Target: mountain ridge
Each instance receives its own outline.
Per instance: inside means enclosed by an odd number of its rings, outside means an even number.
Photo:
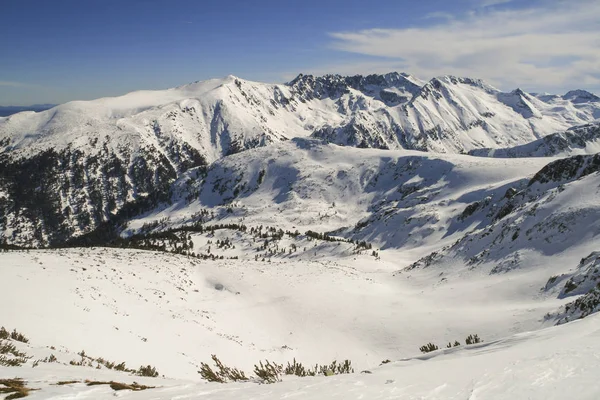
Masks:
[[[126,208],[142,212],[170,199],[173,184],[189,170],[198,169],[198,180],[212,163],[230,155],[298,138],[312,138],[324,143],[363,148],[420,150],[435,153],[466,153],[469,149],[496,148],[526,144],[552,133],[592,120],[600,110],[600,103],[590,97],[587,102],[572,103],[557,96],[544,101],[521,90],[504,93],[478,79],[443,76],[424,82],[404,73],[353,76],[327,75],[320,77],[301,74],[287,84],[266,84],[244,80],[234,76],[192,83],[165,90],[137,91],[120,96],[66,103],[38,113],[24,112],[0,119],[0,223],[3,240],[9,242],[25,237],[37,243],[57,243],[88,232],[115,218]],[[33,234],[33,238],[22,232],[23,227]]]

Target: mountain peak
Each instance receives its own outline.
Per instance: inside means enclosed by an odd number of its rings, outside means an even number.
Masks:
[[[566,100],[569,100],[575,103],[594,102],[600,101],[600,97],[599,97],[592,93],[585,90],[578,89],[576,90],[571,90],[561,97]]]
[[[444,85],[458,85],[462,84],[480,88],[488,92],[498,92],[498,90],[481,79],[477,79],[465,77],[460,77],[452,75],[443,75],[432,78],[428,83],[428,85],[436,89],[440,89]]]
[[[354,90],[381,101],[388,106],[395,106],[409,101],[413,96],[419,92],[424,83],[406,73],[391,72],[384,74],[379,74],[344,76],[337,74],[328,74],[321,76],[317,76],[301,74],[286,84],[292,88],[305,99],[316,98],[337,98]]]

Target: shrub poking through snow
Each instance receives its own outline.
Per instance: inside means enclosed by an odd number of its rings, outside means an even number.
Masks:
[[[214,353],[211,357],[216,367],[217,371],[214,371],[209,365],[205,363],[201,363],[201,368],[199,372],[202,378],[210,382],[214,382],[225,383],[229,381],[244,381],[248,380],[243,371],[225,366],[217,357]]]
[[[22,365],[27,362],[28,358],[22,357],[7,357],[4,355],[0,355],[0,366],[11,367],[18,367]]]
[[[201,368],[198,372],[201,376],[204,379],[210,382],[212,382],[225,383],[226,381],[221,375],[214,371],[212,369],[209,365],[205,363],[201,363]]]
[[[145,366],[141,366],[137,369],[128,368],[125,362],[118,363],[109,361],[101,357],[95,358],[89,356],[82,350],[78,355],[82,358],[79,360],[71,360],[69,365],[94,367],[94,362],[96,363],[95,367],[100,370],[102,366],[108,369],[124,372],[146,377],[157,377],[159,374],[156,369],[156,368],[150,365]]]
[[[32,366],[33,367],[35,367],[39,365],[39,363],[50,363],[57,362],[57,358],[53,355],[55,354],[51,354],[51,355],[42,359],[35,360]]]
[[[481,343],[482,341],[478,336],[477,334],[474,335],[472,334],[468,336],[465,341],[467,345]]]
[[[0,341],[0,354],[10,354],[16,357],[22,357],[26,356],[26,354],[17,350],[15,345],[7,341]]]
[[[262,360],[259,364],[254,366],[254,372],[258,378],[263,383],[273,383],[281,381],[281,375],[283,371],[283,365],[278,364],[265,360],[265,364],[262,363]]]
[[[159,373],[157,371],[155,367],[148,365],[146,366],[140,366],[138,370],[136,371],[136,375],[146,377],[158,377]]]
[[[313,368],[307,368],[303,365],[294,359],[292,363],[288,362],[286,366],[265,360],[265,362],[260,361],[259,364],[255,364],[254,371],[257,380],[261,383],[272,383],[281,382],[281,375],[293,375],[301,377],[321,375],[329,376],[334,375],[355,373],[350,360],[345,360],[340,364],[336,359],[330,364],[320,365],[316,364]],[[198,372],[204,379],[210,382],[215,382],[224,383],[232,381],[245,381],[250,379],[246,376],[243,371],[233,368],[226,367],[215,355],[211,355],[216,367],[215,371],[207,363],[201,363],[201,368]]]
[[[128,369],[126,366],[125,362],[122,362],[118,364],[114,365],[114,363],[107,362],[106,365],[108,365],[113,364],[116,371],[127,371]]]
[[[12,333],[11,331],[10,338],[13,340],[25,343],[28,343],[29,341],[30,340],[23,335],[15,330],[14,329]]]
[[[324,365],[320,367],[320,373],[327,376],[331,375],[346,374],[354,373],[354,369],[352,367],[350,360],[346,360],[342,363],[338,363],[335,359],[330,365]]]
[[[470,334],[465,341],[467,345],[481,343],[484,341],[476,334]],[[419,348],[422,353],[427,353],[438,350],[439,348],[438,346],[432,343],[429,343]],[[454,343],[448,342],[446,348],[458,347],[462,344],[458,341],[454,341]]]
[[[13,367],[17,367],[22,365],[26,363],[29,358],[25,353],[18,351],[15,345],[7,341],[0,340],[0,366]]]
[[[4,326],[0,327],[0,339],[4,340],[9,339],[25,343],[29,343],[29,339],[25,337],[22,333],[16,331],[16,329],[11,332],[9,332]]]
[[[430,342],[428,344],[421,346],[419,350],[423,353],[427,353],[438,350],[439,348],[438,346]]]
[[[284,375],[293,375],[301,377],[311,376],[315,376],[317,373],[317,366],[313,369],[308,368],[308,369],[303,366],[302,363],[298,363],[294,357],[292,364],[288,363],[284,370]]]

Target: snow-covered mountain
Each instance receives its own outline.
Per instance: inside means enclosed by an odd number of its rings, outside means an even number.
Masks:
[[[222,157],[294,138],[309,137],[344,146],[423,150],[433,152],[460,153],[475,149],[524,145],[543,136],[597,119],[600,105],[594,96],[578,91],[559,97],[532,95],[519,90],[505,94],[479,80],[444,76],[425,83],[407,74],[390,73],[385,75],[343,77],[336,75],[319,76],[301,75],[284,85],[256,83],[233,77],[194,83],[168,90],[134,92],[120,97],[67,103],[42,112],[24,112],[0,119],[0,231],[6,242],[55,243],[90,232],[109,221],[123,221],[134,215],[151,209],[170,198],[171,184],[195,167],[203,169]]]
[[[587,102],[574,104],[567,100],[540,100],[520,90],[509,93],[503,93],[479,80],[447,76],[433,79],[425,85],[408,101],[395,107],[379,108],[373,111],[360,112],[340,126],[327,125],[313,135],[337,144],[362,147],[403,148],[427,151],[459,153],[484,147],[495,148],[527,143],[551,133],[593,120],[599,116],[598,102],[592,99]]]
[[[592,121],[600,116],[600,98],[584,91],[571,91],[564,96],[532,95],[519,89],[506,94],[479,80],[446,76],[435,78],[426,83],[406,74],[390,73],[385,75],[351,76],[328,75],[321,77],[301,74],[289,83],[281,85],[257,83],[230,76],[225,78],[193,83],[173,89],[135,92],[119,97],[66,103],[43,112],[25,112],[0,119],[0,137],[3,153],[11,151],[14,155],[29,154],[52,148],[58,151],[67,148],[99,152],[110,137],[109,150],[125,158],[151,146],[165,156],[175,171],[198,163],[197,153],[208,163],[224,155],[291,138],[311,135],[328,139],[337,144],[365,147],[400,148],[444,152],[461,152],[486,146],[496,148],[506,145],[520,145],[557,131]],[[369,135],[380,140],[379,144],[369,142]]]
[[[0,370],[0,393],[30,394],[34,398],[222,398],[399,398],[534,398],[598,398],[598,340],[600,300],[600,205],[597,199],[600,186],[600,99],[580,89],[561,96],[500,91],[479,80],[446,76],[425,82],[404,73],[350,77],[300,75],[287,84],[263,84],[234,77],[195,83],[168,90],[134,92],[121,97],[67,103],[42,112],[24,112],[0,119],[0,250],[0,327]],[[357,374],[337,377],[329,364],[315,377],[279,376],[275,385],[266,385],[253,366],[264,359],[283,364],[296,359],[307,366],[351,359]],[[248,373],[249,381],[232,385],[202,382],[198,372],[212,355]],[[478,334],[484,343],[465,342],[470,334]]]

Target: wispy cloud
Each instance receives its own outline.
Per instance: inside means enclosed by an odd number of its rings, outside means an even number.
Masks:
[[[454,19],[454,15],[450,13],[438,11],[434,12],[432,12],[427,14],[422,18],[427,19],[441,19],[452,20]]]
[[[333,40],[331,46],[338,50],[376,57],[373,62],[388,66],[392,64],[425,78],[445,74],[465,75],[484,78],[501,87],[514,87],[519,85],[532,88],[579,87],[600,87],[600,2],[593,0],[564,1],[560,0],[548,0],[537,6],[521,10],[509,9],[487,8],[441,20],[431,26],[400,29],[372,29],[356,31],[330,33]],[[501,0],[484,0],[478,4],[499,4]]]
[[[489,7],[498,5],[505,4],[513,2],[513,0],[480,0],[478,5],[482,7]]]

